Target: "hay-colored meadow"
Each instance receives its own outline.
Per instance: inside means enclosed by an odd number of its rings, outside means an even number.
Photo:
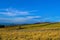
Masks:
[[[22,26],[21,25],[22,29],[18,26],[14,27],[0,28],[0,40],[60,40],[60,23],[55,23],[57,24],[39,24],[27,25]]]

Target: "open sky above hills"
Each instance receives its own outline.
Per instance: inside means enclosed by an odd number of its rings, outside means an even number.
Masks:
[[[56,22],[60,22],[60,0],[0,0],[0,23],[28,23],[41,22],[47,21]]]

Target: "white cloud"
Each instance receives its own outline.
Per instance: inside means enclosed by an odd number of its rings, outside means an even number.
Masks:
[[[30,16],[33,14],[30,12],[36,12],[38,10],[26,11],[22,11],[14,9],[9,8],[7,9],[0,9],[0,15],[4,15],[1,17],[0,18],[0,22],[14,22],[12,23],[21,22],[26,22],[30,20],[34,20],[33,19],[35,20],[35,18],[39,18],[38,19],[42,17],[40,16]],[[21,17],[21,16],[25,16],[26,17]],[[3,18],[3,16],[4,16],[4,17]],[[18,16],[19,16],[19,17],[18,18]]]
[[[41,16],[29,16],[26,18],[32,19],[37,18],[41,18]]]
[[[4,10],[0,9],[0,14],[7,16],[12,16],[23,15],[28,15],[31,14],[27,11],[22,11],[11,9],[6,9]]]

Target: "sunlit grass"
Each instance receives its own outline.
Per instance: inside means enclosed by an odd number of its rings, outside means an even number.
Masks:
[[[22,26],[10,27],[4,28],[0,28],[0,40],[60,40],[60,23],[52,24],[47,24],[43,23],[45,24],[34,24]]]

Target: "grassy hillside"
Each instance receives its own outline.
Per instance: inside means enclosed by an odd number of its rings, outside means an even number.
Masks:
[[[13,26],[9,27],[9,26],[4,28],[0,28],[0,40],[60,40],[60,23],[42,23],[40,24],[34,24],[24,25],[20,26],[22,25]]]

